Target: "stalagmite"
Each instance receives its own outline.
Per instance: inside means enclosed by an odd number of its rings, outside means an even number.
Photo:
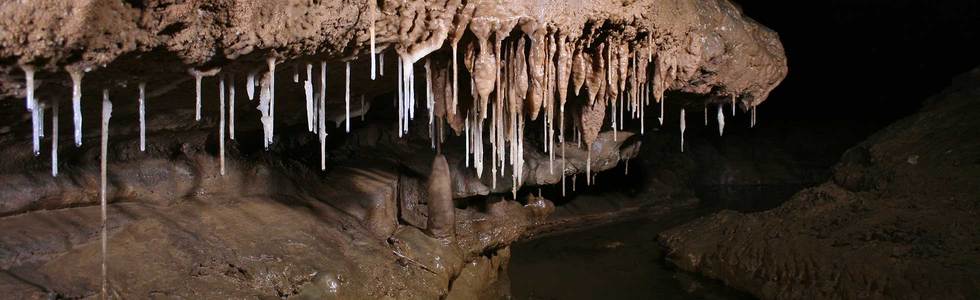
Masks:
[[[225,117],[226,108],[225,107],[225,79],[222,77],[219,81],[219,115],[220,113],[219,122],[219,155],[220,173],[222,176],[225,175]]]
[[[107,89],[103,89],[102,117],[101,128],[102,132],[101,137],[100,174],[100,196],[101,218],[101,276],[102,280],[101,287],[101,295],[102,299],[108,299],[107,257],[107,242],[108,238],[107,209],[106,183],[107,179],[107,159],[108,137],[108,126],[112,111],[112,104],[109,100],[109,93]]]
[[[52,109],[52,140],[51,153],[51,173],[53,177],[57,177],[58,173],[58,153],[59,131],[59,101],[54,101]]]
[[[83,72],[77,69],[73,69],[69,71],[69,73],[72,80],[72,108],[73,112],[74,134],[75,146],[81,146],[82,142],[82,118],[80,102],[81,100],[81,81],[83,76]]]
[[[345,131],[349,133],[350,131],[350,63],[348,60],[345,67],[345,110],[346,114]]]
[[[448,163],[443,155],[437,155],[432,162],[431,173],[426,183],[428,216],[427,220],[426,233],[430,236],[434,238],[446,240],[450,242],[455,238],[455,208],[452,196],[452,182],[451,174]]]
[[[326,149],[325,144],[326,138],[325,115],[326,105],[325,107],[326,89],[326,61],[321,62],[320,87],[319,112],[318,120],[319,122],[318,131],[320,146],[321,170],[325,170],[325,151]]]
[[[138,86],[139,98],[139,106],[140,140],[140,152],[145,151],[145,133],[146,129],[145,122],[145,88],[146,84],[141,82]]]
[[[253,71],[248,73],[246,81],[246,90],[248,98],[250,101],[254,98],[255,78],[256,73],[257,72]]]
[[[686,129],[685,109],[681,109],[680,114],[680,143],[680,147],[682,154],[684,151],[684,133]]]
[[[376,20],[375,11],[376,1],[374,0],[367,1],[369,5],[368,7],[370,19],[369,36],[370,34],[370,53],[371,59],[370,63],[371,71],[371,80],[375,80],[377,71],[376,64],[375,56],[376,52],[375,43],[375,26]]]
[[[230,84],[228,94],[229,92],[229,105],[228,109],[229,121],[229,136],[230,140],[235,140],[235,113],[236,107],[235,98],[236,94],[235,87],[235,81],[236,81],[234,76],[229,76]]]
[[[311,64],[306,64],[306,79],[304,83],[305,100],[308,131],[310,132],[314,132],[314,116],[315,112],[313,110],[314,106],[313,91],[312,66]]]
[[[724,126],[725,128],[725,123],[723,111],[723,105],[719,104],[717,110],[717,120],[718,124],[719,136],[723,136]]]

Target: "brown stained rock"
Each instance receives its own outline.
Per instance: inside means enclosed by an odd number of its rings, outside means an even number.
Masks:
[[[980,68],[963,76],[950,88],[928,101],[923,110],[884,129],[848,152],[835,168],[832,180],[798,193],[780,207],[767,211],[748,214],[726,211],[694,221],[662,233],[658,238],[669,250],[668,259],[682,269],[700,273],[765,299],[818,298],[917,298],[972,299],[980,296],[980,255],[977,251],[980,244],[980,221],[977,217],[980,170],[980,140],[962,138],[966,136],[980,136],[980,103],[975,99],[980,93]]]
[[[507,269],[511,254],[510,248],[504,248],[497,251],[491,256],[479,256],[474,260],[464,265],[462,270],[458,276],[454,279],[452,287],[446,297],[446,299],[503,299],[509,298],[510,292],[510,287],[508,273]]]

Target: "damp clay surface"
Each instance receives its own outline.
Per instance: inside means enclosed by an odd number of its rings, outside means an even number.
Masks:
[[[512,242],[540,233],[556,232],[589,220],[556,208],[553,200],[594,181],[597,173],[617,168],[640,153],[645,132],[662,126],[664,106],[719,104],[742,113],[753,111],[786,76],[786,59],[777,34],[745,16],[729,1],[371,1],[71,1],[37,0],[0,2],[0,212],[0,291],[11,298],[150,298],[461,299],[507,297],[506,273]],[[670,99],[668,90],[699,94],[697,99]],[[555,190],[546,197],[532,193],[539,188]],[[106,261],[105,286],[99,271]],[[597,216],[620,214],[612,209]],[[676,116],[665,117],[675,127]]]
[[[682,269],[725,281],[729,285],[764,299],[821,298],[874,298],[907,299],[925,298],[972,299],[980,297],[980,239],[980,223],[977,218],[980,190],[980,140],[976,139],[980,125],[980,68],[955,78],[951,87],[926,101],[919,112],[883,129],[845,153],[826,182],[799,192],[781,206],[765,212],[751,213],[724,211],[666,231],[659,236],[660,242],[668,248],[668,260]]]

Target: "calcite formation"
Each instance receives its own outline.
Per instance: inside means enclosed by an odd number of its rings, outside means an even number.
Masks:
[[[705,101],[717,106],[720,124],[724,104],[752,111],[753,126],[756,108],[786,75],[786,59],[777,35],[744,15],[738,7],[725,0],[558,1],[378,1],[356,2],[315,0],[81,1],[34,0],[0,2],[0,136],[0,145],[10,158],[0,165],[11,172],[1,175],[19,182],[34,176],[43,137],[45,108],[71,99],[75,147],[51,152],[52,176],[58,163],[71,179],[28,180],[32,187],[5,182],[0,216],[22,216],[41,209],[66,209],[93,204],[91,157],[83,145],[101,134],[102,255],[107,254],[106,202],[147,201],[171,206],[173,199],[207,199],[249,194],[235,189],[260,191],[264,198],[322,199],[366,228],[358,233],[393,238],[397,228],[412,224],[442,239],[456,235],[466,262],[486,251],[504,248],[526,227],[536,207],[498,206],[500,219],[522,220],[485,239],[479,226],[453,233],[452,224],[477,224],[481,216],[453,216],[452,199],[510,193],[515,199],[521,186],[564,183],[567,176],[602,171],[636,155],[640,143],[623,129],[644,132],[646,108],[659,106],[661,124],[668,90],[703,94]],[[435,223],[410,222],[404,216],[423,215],[422,210],[399,211],[398,199],[354,200],[335,196],[359,185],[321,184],[297,174],[318,174],[317,180],[336,180],[340,164],[354,164],[351,170],[371,170],[342,158],[354,152],[390,155],[372,160],[422,175],[441,174],[420,197],[436,196],[439,206],[427,208]],[[337,276],[311,275],[276,293],[306,293],[299,286],[311,282],[336,283]],[[84,122],[102,109],[102,132],[85,131]],[[300,163],[318,145],[320,171]],[[93,289],[74,286],[65,279],[62,292],[84,296]],[[125,144],[138,121],[139,151],[130,151]],[[343,137],[328,137],[327,119],[344,126]],[[391,296],[392,285],[352,295]],[[218,162],[208,161],[201,151],[217,143]],[[352,117],[364,117],[372,106],[372,122],[352,126]],[[113,291],[136,297],[146,297],[139,288]],[[234,102],[236,87],[245,89],[248,101]],[[5,268],[20,266],[31,260],[5,259]],[[253,282],[238,285],[260,290],[268,283]],[[388,267],[372,260],[370,273]],[[74,243],[53,252],[75,253]],[[275,80],[291,70],[294,81]],[[639,128],[623,127],[629,120],[638,120]],[[183,219],[195,227],[208,221]],[[438,271],[452,275],[462,271],[457,268]],[[275,177],[283,168],[296,174]],[[347,218],[329,225],[348,226]],[[127,172],[142,174],[135,179],[124,177]],[[327,147],[336,138],[342,148]],[[181,288],[174,295],[194,295]],[[31,139],[31,150],[20,146]],[[299,188],[288,192],[277,185]],[[352,109],[351,99],[362,99]],[[392,181],[402,190],[403,180]]]

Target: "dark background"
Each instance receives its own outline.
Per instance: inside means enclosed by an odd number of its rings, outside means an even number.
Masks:
[[[766,109],[765,118],[805,118],[812,121],[835,118],[865,120],[877,128],[916,111],[923,100],[947,87],[953,77],[980,65],[980,1],[906,0],[847,0],[811,1],[735,0],[744,10],[745,14],[779,33],[788,56],[789,75],[780,87],[774,90],[769,99],[759,110]]]

